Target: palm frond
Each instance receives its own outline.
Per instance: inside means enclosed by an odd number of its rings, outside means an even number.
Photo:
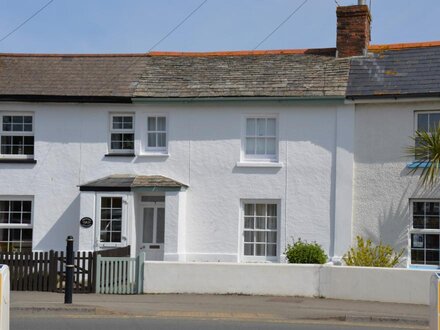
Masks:
[[[413,174],[421,169],[421,174],[420,179],[423,185],[432,186],[438,181],[440,169],[440,123],[431,132],[423,131],[416,131],[414,136],[410,138],[414,141],[414,144],[405,148],[405,151],[408,156],[416,158],[410,171],[410,173]]]

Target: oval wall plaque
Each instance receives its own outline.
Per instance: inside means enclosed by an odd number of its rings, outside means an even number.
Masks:
[[[85,228],[88,228],[92,226],[93,224],[93,220],[89,217],[83,217],[80,221],[80,225]]]

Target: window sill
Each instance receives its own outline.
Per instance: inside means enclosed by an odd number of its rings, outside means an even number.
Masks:
[[[414,162],[407,163],[407,166],[405,167],[413,169],[416,168],[426,168],[431,166],[431,163],[429,162],[424,162],[412,161]]]
[[[238,167],[248,167],[253,168],[258,167],[277,168],[281,168],[284,166],[283,163],[279,162],[263,162],[243,161],[241,162],[237,162],[236,165]]]
[[[110,153],[108,154],[107,154],[103,157],[130,157],[132,158],[136,156],[133,152],[133,154],[129,153]]]
[[[415,270],[438,270],[440,267],[440,266],[432,265],[423,265],[411,264],[407,267],[410,269]]]
[[[168,157],[171,155],[167,152],[144,152],[138,155],[140,157]]]
[[[37,160],[33,159],[29,159],[11,158],[0,158],[0,163],[20,164],[36,164],[37,162]]]

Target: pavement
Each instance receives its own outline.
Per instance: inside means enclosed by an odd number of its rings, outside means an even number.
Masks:
[[[44,292],[24,292],[12,291],[11,296],[11,318],[27,315],[50,315],[55,314],[64,315],[103,315],[115,317],[134,317],[212,319],[260,321],[265,322],[316,321],[365,322],[397,325],[400,324],[410,326],[427,327],[429,322],[429,306],[423,305],[399,304],[312,298],[272,296],[216,295],[175,294],[151,295],[117,295],[73,294],[73,305],[64,305],[64,294]]]

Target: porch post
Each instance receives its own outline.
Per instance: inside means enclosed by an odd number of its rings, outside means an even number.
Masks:
[[[165,231],[164,254],[164,261],[185,261],[185,247],[186,207],[186,191],[169,191],[165,193]]]

